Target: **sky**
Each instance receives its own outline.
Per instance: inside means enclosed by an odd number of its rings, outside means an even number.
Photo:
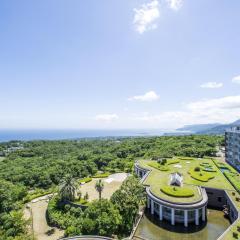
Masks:
[[[214,122],[227,123],[240,119],[240,0],[201,0],[197,1],[187,0],[45,0],[38,1],[26,0],[0,0],[0,7],[0,129],[7,129],[109,129],[148,128],[173,129],[188,124],[216,123]]]

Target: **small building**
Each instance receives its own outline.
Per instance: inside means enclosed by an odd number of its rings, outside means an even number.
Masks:
[[[175,186],[182,186],[183,181],[183,177],[180,173],[176,172],[174,174],[173,172],[170,176],[170,185]]]

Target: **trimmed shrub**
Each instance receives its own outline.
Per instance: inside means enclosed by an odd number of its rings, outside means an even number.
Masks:
[[[89,204],[88,203],[87,199],[82,198],[79,200],[74,201],[75,204],[85,205]]]
[[[100,173],[102,174],[97,174],[91,177],[94,178],[106,178],[112,174],[109,173]]]
[[[194,170],[195,172],[199,172],[201,170],[200,167],[195,167]]]
[[[224,174],[225,176],[230,182],[237,191],[240,192],[240,179],[238,175],[238,174],[225,171]]]
[[[178,159],[170,159],[168,160],[167,161],[167,165],[175,164],[180,162],[180,160]]]
[[[196,180],[204,182],[208,182],[209,180],[214,178],[215,176],[212,174],[207,172],[203,172],[199,171],[199,172],[194,171],[194,169],[190,170],[188,171],[190,172],[188,172],[192,178],[194,178]]]
[[[88,177],[81,179],[77,182],[82,183],[87,183],[92,181],[92,178],[91,177]]]
[[[160,163],[155,162],[151,162],[147,164],[149,165],[147,166],[149,166],[161,171],[168,171],[169,169],[169,167],[158,164]]]
[[[233,238],[238,239],[238,233],[237,232],[233,232]]]
[[[50,194],[55,192],[55,189],[52,188],[48,190],[41,189],[37,189],[33,192],[32,193],[28,193],[28,195],[24,198],[23,202],[26,203],[32,201],[34,199]]]
[[[194,193],[192,189],[187,187],[181,187],[165,186],[160,189],[163,193],[164,193],[170,196],[177,197],[190,197],[194,196]]]
[[[177,158],[181,160],[185,160],[190,161],[188,160],[192,161],[190,160],[196,160],[194,158],[190,157],[179,157]]]

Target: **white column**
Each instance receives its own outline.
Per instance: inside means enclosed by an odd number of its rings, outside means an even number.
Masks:
[[[206,211],[205,207],[206,209],[205,205],[202,209],[202,221],[205,221],[206,219]]]
[[[184,226],[187,227],[188,227],[188,210],[184,210]]]
[[[171,224],[174,225],[175,225],[175,210],[173,207],[171,210]]]
[[[147,195],[147,207],[149,210],[150,206],[150,199]]]
[[[195,209],[195,225],[199,225],[199,209]]]
[[[159,218],[161,222],[163,219],[163,206],[161,205],[159,205]]]
[[[151,213],[153,216],[154,212],[154,202],[155,201],[151,200]]]

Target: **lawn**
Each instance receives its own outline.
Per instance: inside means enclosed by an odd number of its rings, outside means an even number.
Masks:
[[[240,192],[240,177],[238,173],[228,172],[224,172],[224,174],[226,177],[228,179],[238,192]]]
[[[229,230],[224,236],[222,239],[223,240],[236,240],[240,239],[240,222],[238,219],[235,224],[233,224]]]
[[[101,174],[101,178],[104,184],[104,188],[102,194],[102,198],[110,199],[110,198],[114,192],[118,189],[119,189],[122,184],[122,182],[126,179],[127,175],[126,173],[119,173],[111,175],[110,175],[107,177],[103,178]],[[87,192],[89,196],[89,197],[88,201],[92,201],[98,199],[99,195],[95,188],[95,185],[99,178],[92,178],[92,180],[82,185],[79,185],[79,189],[84,197]]]
[[[214,162],[218,168],[219,168],[221,169],[225,171],[223,173],[225,176],[231,183],[238,192],[240,192],[240,176],[238,172],[231,166],[226,163],[221,162],[216,160],[214,160]]]
[[[138,160],[141,167],[151,170],[151,172],[143,184],[149,186],[153,194],[166,200],[171,201],[184,202],[188,203],[202,199],[197,187],[198,186],[209,187],[230,190],[234,190],[233,186],[230,183],[223,174],[214,163],[212,159],[206,158],[202,159],[186,158],[182,157],[180,158],[174,158],[176,165],[172,164],[163,165],[169,169],[166,171],[162,171],[158,169],[159,165],[156,161],[148,160]],[[160,189],[166,186],[169,186],[170,174],[176,172],[178,172],[183,175],[183,187],[191,187],[193,192],[193,196],[187,198],[185,197],[174,197],[163,193]],[[196,167],[200,168],[199,172],[194,171]],[[206,171],[206,167],[207,168],[211,169],[211,171]],[[176,159],[179,161],[177,163]]]

